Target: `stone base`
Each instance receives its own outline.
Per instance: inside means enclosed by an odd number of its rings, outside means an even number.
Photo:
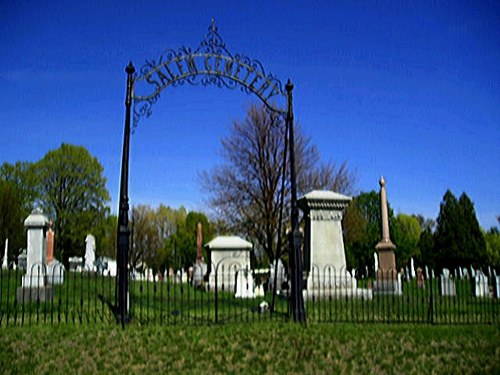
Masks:
[[[372,290],[368,289],[358,288],[329,288],[327,289],[316,289],[304,290],[303,293],[304,300],[319,299],[328,299],[353,298],[357,298],[361,299],[370,300],[373,298]]]
[[[374,282],[373,292],[376,294],[402,295],[402,289],[401,280],[397,279],[399,280],[378,280]]]
[[[53,290],[52,286],[46,286],[42,287],[18,287],[16,291],[16,297],[18,303],[22,304],[40,301],[41,302],[49,302],[53,300]]]

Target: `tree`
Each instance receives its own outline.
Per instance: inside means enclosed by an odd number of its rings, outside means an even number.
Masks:
[[[484,234],[486,245],[486,258],[487,264],[496,269],[500,269],[500,233],[497,227],[493,227]]]
[[[24,213],[21,200],[21,195],[15,184],[11,181],[7,181],[0,179],[0,251],[2,261],[3,259],[6,240],[8,239],[9,243],[8,258],[9,263],[16,260],[21,248],[26,246],[25,236],[23,223],[24,219]]]
[[[197,212],[190,212],[186,217],[184,221],[178,223],[177,232],[167,240],[168,265],[176,269],[186,269],[195,264],[197,252],[197,245],[196,241],[197,237],[197,225],[200,221],[202,225],[203,242],[209,242],[214,236],[214,232],[211,224],[205,214]],[[207,259],[206,254],[204,254],[205,260]]]
[[[159,223],[156,213],[150,206],[144,205],[139,205],[132,208],[132,246],[129,259],[129,262],[133,269],[137,269],[142,270],[147,267],[151,267],[156,272],[165,261],[166,257],[164,249],[164,239],[162,235],[162,223]]]
[[[422,231],[418,221],[416,217],[400,213],[396,218],[393,232],[394,234],[394,241],[397,245],[396,252],[396,260],[398,264],[398,267],[401,267],[409,262],[411,257],[418,257],[420,253],[418,245]]]
[[[371,271],[374,267],[374,260],[373,256],[376,244],[381,240],[381,220],[380,199],[379,195],[375,190],[367,193],[361,193],[353,199],[349,206],[345,210],[342,224],[344,232],[346,255],[347,264],[348,268],[355,268],[362,273],[367,266]],[[394,233],[395,220],[393,211],[388,202],[388,211],[391,237]]]
[[[285,142],[285,127],[282,121],[272,116],[263,108],[251,104],[243,121],[235,120],[228,136],[222,140],[222,155],[224,163],[201,175],[203,189],[209,193],[209,203],[218,218],[223,220],[231,232],[247,236],[254,243],[255,249],[271,261],[275,258],[276,253],[281,193],[281,180],[284,166],[288,173],[290,165],[283,165]],[[353,190],[354,180],[353,174],[348,170],[346,163],[337,168],[331,163],[321,164],[318,150],[302,132],[296,125],[295,146],[298,194],[303,194],[313,189],[328,189],[347,194]],[[290,197],[289,191],[290,183],[288,174],[285,186],[285,208],[281,225],[283,234],[289,219]]]
[[[463,192],[458,201],[450,190],[447,190],[440,205],[440,211],[437,220],[437,226],[435,234],[435,250],[436,264],[439,269],[443,268],[470,267],[468,266],[480,267],[486,265],[486,243],[475,213],[473,204],[467,195]]]
[[[85,236],[103,220],[107,212],[106,202],[110,199],[106,186],[106,179],[103,175],[103,167],[96,158],[91,156],[89,152],[83,147],[66,144],[62,144],[60,148],[48,152],[35,166],[37,178],[37,194],[45,213],[55,221],[55,256],[67,263],[68,258],[75,255],[83,256],[85,247]]]

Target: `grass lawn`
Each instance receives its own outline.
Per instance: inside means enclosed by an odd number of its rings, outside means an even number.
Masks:
[[[69,324],[4,327],[0,328],[0,372],[4,374],[19,373],[53,374],[58,373],[243,373],[264,373],[293,374],[316,373],[402,373],[406,374],[449,373],[500,373],[500,326],[451,326],[360,324],[312,324],[306,327],[288,323],[257,323],[196,326],[167,326],[131,324],[124,330],[114,325]]]

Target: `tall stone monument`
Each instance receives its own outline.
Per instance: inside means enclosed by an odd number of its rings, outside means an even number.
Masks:
[[[400,289],[398,282],[395,255],[394,251],[396,247],[390,238],[389,221],[386,188],[386,182],[383,176],[382,176],[379,182],[380,186],[380,204],[382,228],[382,238],[376,246],[379,257],[379,267],[377,271],[377,291],[382,292],[394,292],[399,293]]]
[[[53,291],[51,286],[47,283],[45,258],[46,254],[46,239],[45,235],[49,223],[47,218],[42,212],[40,208],[35,208],[25,221],[24,225],[27,230],[27,254],[26,273],[22,279],[22,286],[17,289],[17,301],[20,303],[26,303],[32,301],[38,300],[42,302],[51,300],[53,297]]]
[[[304,213],[305,221],[304,270],[307,275],[307,290],[306,297],[335,295],[340,296],[347,294],[351,296],[361,296],[365,291],[357,289],[355,277],[347,271],[342,229],[341,223],[343,212],[353,198],[330,191],[320,191],[316,190],[310,192],[299,199],[297,203]],[[365,298],[371,296],[364,295]]]
[[[207,273],[207,266],[203,259],[202,250],[203,242],[202,223],[198,222],[197,225],[197,254],[196,261],[193,268],[193,285],[196,287],[204,287],[204,278]]]

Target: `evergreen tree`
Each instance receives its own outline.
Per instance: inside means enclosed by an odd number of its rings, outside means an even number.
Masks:
[[[467,195],[463,192],[458,201],[450,190],[448,190],[445,194],[441,203],[439,215],[437,219],[437,226],[435,236],[435,252],[436,266],[440,269],[445,268],[467,267],[472,266],[476,267],[485,266],[486,248],[486,243],[477,219],[473,204]]]

